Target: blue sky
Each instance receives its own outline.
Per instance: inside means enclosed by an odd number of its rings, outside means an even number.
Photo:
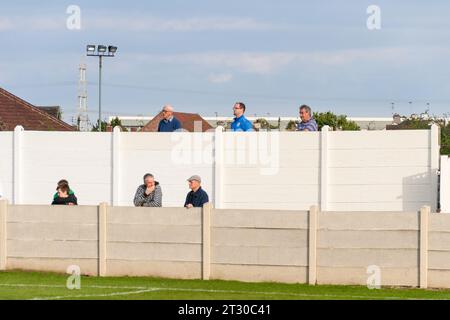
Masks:
[[[0,4],[0,36],[2,40],[0,67],[0,86],[36,105],[61,105],[68,123],[76,112],[78,68],[87,44],[114,44],[120,48],[117,57],[105,60],[103,98],[104,115],[154,115],[165,103],[172,103],[178,111],[197,112],[205,116],[230,115],[234,101],[245,101],[250,115],[292,116],[297,114],[298,106],[305,103],[320,111],[331,111],[352,116],[391,116],[391,102],[395,102],[395,110],[403,114],[424,112],[429,102],[434,115],[450,114],[450,20],[450,2],[442,0],[420,1],[416,0],[378,1],[353,0],[283,1],[249,0],[208,1],[202,0],[180,1],[171,0],[159,1],[18,1]],[[95,121],[98,106],[97,99],[98,60],[85,57],[88,68],[89,117]],[[381,9],[381,30],[369,31],[366,25],[368,5],[378,5]],[[67,8],[70,4],[81,7],[81,30],[67,30]]]

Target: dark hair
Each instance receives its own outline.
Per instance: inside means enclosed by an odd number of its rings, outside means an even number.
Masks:
[[[145,174],[143,178],[144,182],[146,182],[144,181],[148,178],[154,178],[154,175],[153,175],[149,173],[148,173],[146,174]]]
[[[58,183],[58,187],[60,185],[67,184],[68,186],[69,182],[67,180],[63,179],[64,180],[60,180]]]
[[[57,191],[69,192],[70,190],[69,183],[68,185],[67,181],[63,180],[58,183]]]
[[[68,192],[70,190],[69,183],[67,180],[63,179],[64,180],[60,180],[57,184],[57,189],[55,190],[59,191],[57,190],[62,189],[64,191],[66,188]]]
[[[246,105],[245,104],[241,102],[237,102],[236,105],[240,105],[238,106],[243,109],[244,113],[246,112]]]
[[[306,110],[310,116],[311,114],[312,116],[312,109],[307,105],[302,105],[300,108],[300,110]]]

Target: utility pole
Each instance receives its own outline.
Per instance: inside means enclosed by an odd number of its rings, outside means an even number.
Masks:
[[[87,112],[87,92],[86,69],[86,64],[82,61],[79,68],[79,73],[80,79],[79,77],[78,92],[78,112],[77,121],[78,131],[85,132],[89,131],[88,117]]]

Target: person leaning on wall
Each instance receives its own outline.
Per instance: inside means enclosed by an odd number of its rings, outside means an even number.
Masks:
[[[245,117],[246,107],[244,103],[240,102],[239,102],[234,105],[233,110],[235,118],[231,125],[231,130],[234,132],[249,132],[254,131],[253,124]]]
[[[159,182],[157,182],[152,174],[146,174],[143,179],[144,180],[144,184],[138,187],[135,195],[134,202],[135,207],[162,207],[162,190]]]
[[[186,198],[185,204],[184,206],[189,209],[194,208],[202,208],[205,204],[209,202],[209,198],[207,193],[202,189],[201,184],[201,177],[197,175],[193,176],[187,180],[189,183],[189,188],[192,190],[188,194]]]
[[[52,205],[69,205],[74,206],[78,205],[77,198],[74,193],[70,188],[69,184],[67,180],[62,180],[58,182],[57,188],[57,192],[54,196],[53,200]]]
[[[318,125],[312,115],[313,115],[312,111],[310,107],[306,105],[302,105],[300,108],[300,115],[301,121],[297,126],[297,131],[309,132],[313,132],[318,131]]]
[[[158,132],[174,132],[179,131],[182,129],[182,125],[180,121],[174,116],[174,108],[170,105],[165,105],[162,110],[163,114],[163,118],[160,122],[158,128]]]

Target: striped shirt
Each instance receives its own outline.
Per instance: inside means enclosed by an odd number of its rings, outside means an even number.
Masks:
[[[300,122],[297,126],[297,131],[305,131],[305,130],[313,132],[316,131],[318,131],[318,126],[316,121],[312,118],[309,121],[305,122]]]
[[[162,207],[162,190],[159,184],[160,183],[156,183],[155,188],[155,190],[147,196],[145,193],[147,189],[146,185],[141,185],[137,190],[134,200],[134,205],[137,207]]]

